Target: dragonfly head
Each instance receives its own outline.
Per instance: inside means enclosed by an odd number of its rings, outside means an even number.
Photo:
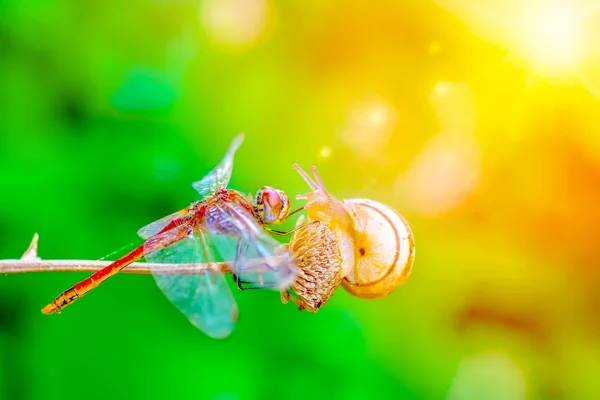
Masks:
[[[284,191],[275,189],[266,185],[258,191],[256,198],[256,205],[259,216],[264,224],[277,224],[283,221],[288,215],[290,207],[290,202],[288,197]]]

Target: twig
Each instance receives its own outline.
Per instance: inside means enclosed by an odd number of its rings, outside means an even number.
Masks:
[[[38,234],[36,233],[33,238],[31,243],[21,259],[0,260],[0,274],[11,274],[35,272],[96,272],[111,264],[111,261],[67,260],[41,260],[37,255]],[[232,263],[228,262],[220,262],[222,263],[198,264],[167,264],[145,263],[133,263],[124,268],[120,273],[135,274],[185,275],[192,274],[197,274],[204,272],[232,274]],[[260,265],[264,264],[264,260],[258,259],[254,263],[257,268],[255,272],[259,272]]]
[[[0,274],[11,274],[37,272],[96,272],[112,263],[108,261],[68,260],[43,260],[33,261],[14,259],[12,260],[0,260]],[[227,262],[222,263],[204,264],[166,264],[144,263],[133,263],[124,268],[120,273],[133,274],[145,274],[178,275],[197,274],[208,270],[210,272],[219,272],[225,274],[231,274],[231,263]]]

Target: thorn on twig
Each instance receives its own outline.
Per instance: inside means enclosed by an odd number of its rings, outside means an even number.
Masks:
[[[25,252],[20,259],[24,261],[38,261],[42,260],[38,257],[37,252],[37,248],[39,236],[38,233],[35,233],[29,246]]]

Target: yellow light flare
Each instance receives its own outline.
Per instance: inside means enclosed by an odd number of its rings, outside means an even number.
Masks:
[[[435,217],[450,211],[458,206],[476,190],[480,180],[481,160],[481,151],[478,143],[473,137],[463,136],[457,132],[444,132],[434,136],[431,140],[414,159],[407,172],[399,177],[395,186],[396,193],[413,213],[428,217]]]
[[[440,125],[440,132],[433,136],[417,156],[413,160],[407,171],[398,177],[395,187],[396,193],[414,213],[429,217],[434,217],[448,212],[457,207],[477,189],[480,180],[482,155],[480,146],[475,135],[477,116],[474,96],[468,84],[464,82],[439,81],[433,87],[429,98]]]
[[[431,42],[428,46],[427,50],[430,55],[433,55],[439,53],[440,49],[440,46],[438,42]]]
[[[483,0],[475,2],[446,0],[436,0],[437,3],[467,23],[471,30],[481,37],[502,46],[525,61],[537,75],[552,78],[569,78],[576,77],[578,58],[582,48],[583,37],[580,29],[584,12],[587,7],[586,0],[536,0],[524,2],[517,0]]]
[[[328,158],[332,155],[332,151],[331,147],[327,146],[325,146],[321,148],[320,153],[320,157],[326,159],[324,158]]]
[[[582,29],[584,40],[579,61],[579,71],[581,75],[583,85],[600,100],[600,9],[587,16],[582,25]]]
[[[485,398],[519,400],[526,400],[527,396],[527,381],[522,367],[508,354],[494,350],[488,350],[480,353],[464,357],[459,364],[446,400],[480,399]]]
[[[389,143],[398,122],[398,115],[396,109],[386,100],[378,96],[375,96],[361,101],[352,105],[344,127],[340,134],[340,140],[360,158],[376,160],[381,158],[385,148]]]
[[[539,72],[551,75],[573,71],[577,63],[581,48],[580,23],[581,18],[570,3],[548,3],[544,2],[539,4],[534,8],[525,12],[523,23],[523,34],[521,38],[523,42],[523,54]]]
[[[264,32],[268,21],[268,9],[266,0],[206,0],[201,4],[199,17],[201,24],[210,38],[215,42],[225,47],[240,48],[245,47],[257,41]]]

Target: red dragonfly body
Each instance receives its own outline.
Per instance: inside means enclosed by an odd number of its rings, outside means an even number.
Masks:
[[[62,309],[69,305],[130,264],[143,258],[149,261],[163,263],[206,263],[212,266],[217,261],[233,261],[236,281],[241,289],[241,282],[250,283],[256,286],[281,290],[290,286],[295,280],[297,269],[290,256],[266,231],[277,233],[264,225],[279,223],[289,215],[289,201],[284,192],[266,186],[259,191],[255,201],[237,191],[226,188],[233,166],[233,155],[243,138],[240,134],[233,142],[221,163],[200,181],[193,184],[194,188],[204,196],[204,200],[197,201],[180,211],[167,216],[140,229],[137,233],[146,241],[142,245],[59,295],[41,311],[45,314],[60,313]],[[237,315],[237,309],[223,276],[213,271],[204,272],[197,275],[153,275],[158,285],[167,297],[189,318],[192,323],[213,337],[225,337],[232,331]],[[273,260],[273,265],[268,265],[268,274],[252,272],[247,261],[258,258]]]
[[[235,190],[221,189],[212,196],[208,198],[194,203],[185,209],[179,212],[180,216],[173,219],[162,229],[140,246],[121,258],[60,294],[56,299],[41,311],[45,314],[60,313],[61,310],[133,262],[138,261],[156,251],[167,247],[177,241],[187,237],[196,229],[206,230],[215,234],[236,236],[240,235],[239,229],[219,212],[220,208],[214,206],[222,202],[235,202],[252,214],[256,211],[251,201]],[[165,238],[161,234],[168,231],[173,231],[178,233]]]

